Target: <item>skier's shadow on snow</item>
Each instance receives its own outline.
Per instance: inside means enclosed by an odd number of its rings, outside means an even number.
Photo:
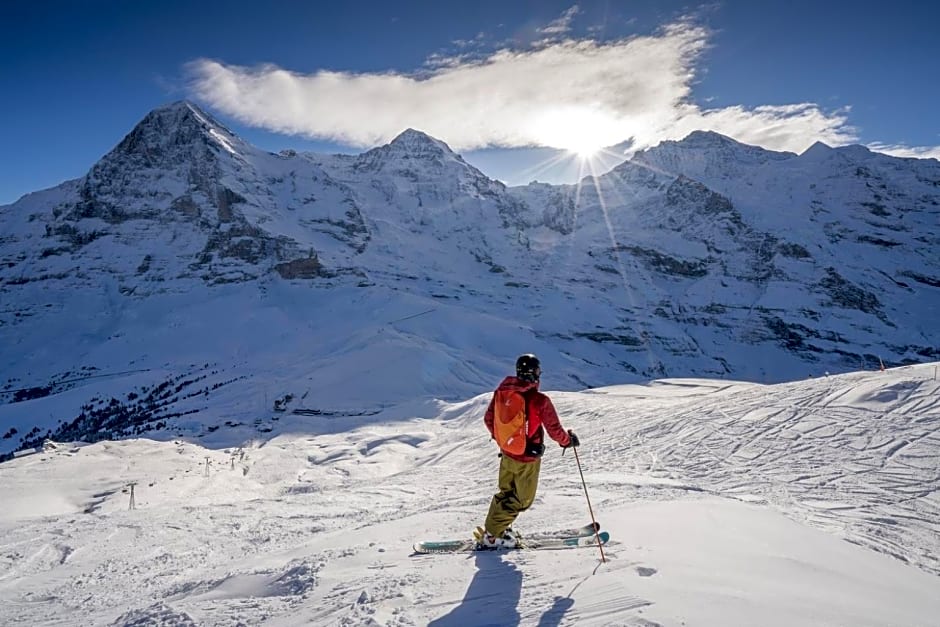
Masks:
[[[475,555],[477,570],[460,604],[447,614],[429,623],[429,627],[500,627],[518,625],[521,619],[518,608],[522,590],[522,573],[504,554],[493,552],[480,552]],[[557,627],[574,602],[571,598],[558,597],[552,606],[539,618],[538,627]]]
[[[537,627],[558,627],[566,613],[574,604],[574,600],[569,597],[556,597],[554,603],[540,618]]]
[[[495,552],[480,552],[476,554],[477,570],[461,603],[447,614],[429,623],[429,627],[499,627],[518,624],[520,620],[518,605],[521,597],[522,581],[522,573],[511,561],[507,561],[505,555]]]

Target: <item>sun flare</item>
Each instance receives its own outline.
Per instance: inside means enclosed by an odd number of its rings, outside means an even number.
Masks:
[[[568,150],[576,155],[580,160],[589,160],[596,156],[603,148],[603,146],[586,144],[584,145],[568,148]]]
[[[568,151],[576,155],[582,160],[590,159],[603,149],[617,142],[617,122],[608,115],[589,108],[579,107],[569,107],[544,113],[533,121],[535,136],[540,138],[544,145]]]

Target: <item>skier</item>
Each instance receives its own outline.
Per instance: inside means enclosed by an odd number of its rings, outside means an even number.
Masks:
[[[484,548],[513,547],[518,543],[518,536],[510,529],[518,514],[531,506],[536,495],[542,455],[545,449],[543,442],[543,424],[551,438],[564,448],[580,446],[579,438],[571,431],[563,428],[551,400],[538,390],[541,371],[539,359],[534,354],[523,354],[516,360],[516,376],[507,376],[498,386],[485,414],[484,421],[491,435],[500,447],[501,457],[498,482],[499,492],[493,496],[483,528],[478,530],[479,543]],[[506,426],[514,416],[507,417],[507,408],[513,403],[515,398],[518,403],[521,425],[517,434],[525,440],[513,444],[513,438],[505,436]]]

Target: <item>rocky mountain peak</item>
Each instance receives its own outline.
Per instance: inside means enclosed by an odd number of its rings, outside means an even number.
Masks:
[[[760,162],[787,159],[797,156],[792,152],[767,150],[761,147],[742,143],[732,138],[713,131],[694,131],[678,142],[665,141],[659,146],[666,147],[671,146],[682,151],[693,152],[706,152],[722,158],[732,158],[752,162]],[[650,150],[655,151],[658,147]]]
[[[638,152],[633,156],[633,161],[660,171],[676,174],[684,174],[692,178],[709,178],[716,175],[725,176],[736,176],[741,168],[751,167],[770,162],[781,161],[796,157],[795,153],[771,151],[757,146],[743,144],[731,138],[712,131],[694,131],[679,141],[667,140],[652,148]]]
[[[396,151],[409,153],[416,156],[425,154],[442,155],[452,155],[456,156],[446,143],[416,129],[408,128],[393,139],[388,145]]]
[[[719,146],[736,147],[745,147],[745,145],[725,135],[713,131],[701,130],[693,131],[679,142],[683,147],[689,148],[712,149]]]
[[[244,142],[236,135],[192,102],[186,101],[179,101],[155,109],[146,115],[112,152],[116,156],[127,156],[141,158],[148,162],[159,161],[162,156],[191,148],[202,149],[209,148],[214,151],[222,150],[234,154],[245,148]]]
[[[110,223],[119,223],[133,216],[162,214],[175,207],[189,207],[183,214],[194,216],[198,214],[191,194],[196,193],[211,206],[218,206],[224,217],[228,216],[232,191],[218,184],[224,172],[231,171],[232,165],[243,163],[255,150],[214,118],[189,101],[179,101],[151,110],[113,150],[96,163],[82,181],[79,201],[67,204],[65,210],[70,219],[99,218]]]
[[[877,155],[865,146],[858,144],[853,144],[851,145],[843,146],[836,149],[838,152],[851,159],[862,161],[870,159]]]
[[[420,171],[427,175],[442,176],[446,178],[468,179],[477,182],[480,186],[489,187],[491,181],[457,154],[444,142],[418,130],[408,128],[397,136],[389,143],[361,154],[355,161],[354,169],[358,172],[381,172],[402,176],[413,181]]]
[[[446,143],[418,130],[408,128],[393,139],[390,143],[370,150],[359,156],[356,166],[358,170],[386,170],[389,166],[397,167],[404,162],[415,161],[439,168],[446,163],[456,162],[466,165],[462,159],[450,149]]]
[[[800,156],[813,153],[827,153],[832,151],[834,149],[826,143],[820,141],[816,141],[800,155]]]

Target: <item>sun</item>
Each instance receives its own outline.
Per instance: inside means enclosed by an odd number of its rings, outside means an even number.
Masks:
[[[607,146],[616,143],[617,123],[612,117],[594,109],[579,106],[561,108],[546,112],[534,119],[532,129],[533,135],[544,145],[569,151],[582,160],[588,160],[594,157]]]
[[[566,149],[577,156],[581,160],[589,160],[595,157],[604,147],[604,146],[593,143],[584,143],[586,144],[573,145]]]

